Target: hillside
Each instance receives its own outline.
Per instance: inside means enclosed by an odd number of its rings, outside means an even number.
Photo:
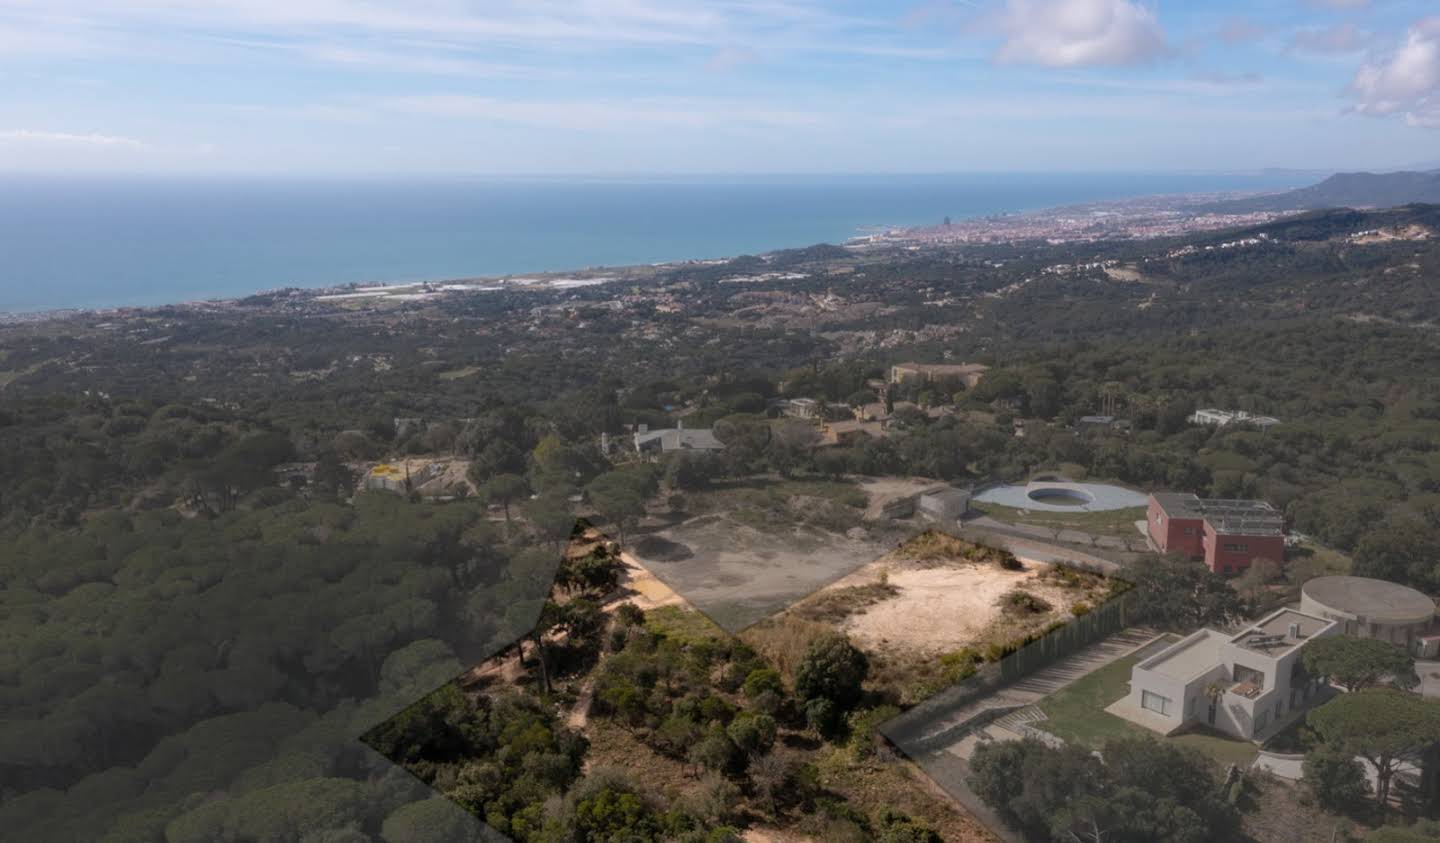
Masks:
[[[1382,173],[1338,173],[1314,185],[1285,192],[1221,202],[1203,206],[1203,210],[1221,213],[1242,213],[1264,211],[1308,210],[1343,207],[1358,208],[1380,208],[1416,203],[1440,203],[1440,170]]]

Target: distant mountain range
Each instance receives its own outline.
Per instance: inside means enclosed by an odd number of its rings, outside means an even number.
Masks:
[[[1424,171],[1405,171],[1386,173],[1337,173],[1314,185],[1285,192],[1224,201],[1201,206],[1202,210],[1224,213],[1243,213],[1261,211],[1289,211],[1344,207],[1355,208],[1383,208],[1415,203],[1440,203],[1440,169]]]

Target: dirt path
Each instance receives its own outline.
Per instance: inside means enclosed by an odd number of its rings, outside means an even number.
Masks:
[[[567,725],[571,730],[582,731],[588,723],[588,718],[595,691],[595,680],[593,675],[587,678],[580,690],[575,704],[567,716]]]

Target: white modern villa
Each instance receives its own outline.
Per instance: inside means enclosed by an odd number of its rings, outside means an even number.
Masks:
[[[1281,609],[1234,635],[1203,628],[1133,666],[1129,694],[1106,709],[1111,713],[1166,735],[1198,723],[1250,741],[1267,736],[1307,707],[1320,686],[1320,681],[1305,674],[1300,664],[1300,654],[1305,645],[1316,638],[1341,634],[1343,628],[1335,621],[1291,609]]]

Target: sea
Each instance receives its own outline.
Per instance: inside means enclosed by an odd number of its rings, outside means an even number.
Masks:
[[[1288,189],[1319,180],[1313,173],[1041,173],[844,176],[382,179],[0,176],[0,312],[152,305],[241,296],[274,288],[442,280],[725,257],[828,242],[839,243],[867,231],[1143,195]]]

